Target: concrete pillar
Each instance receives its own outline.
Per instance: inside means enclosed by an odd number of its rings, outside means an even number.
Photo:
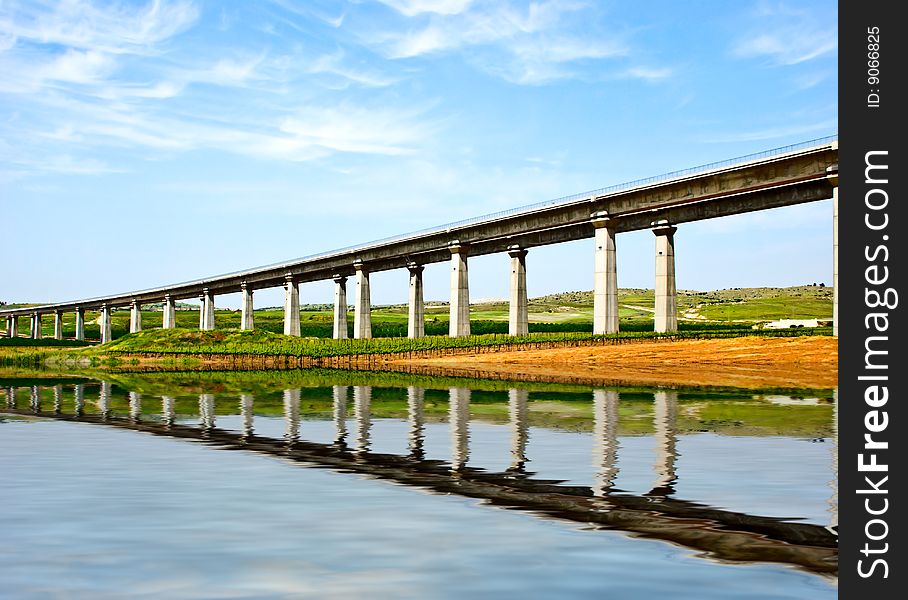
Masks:
[[[85,339],[85,308],[76,308],[75,315],[75,339],[80,341]]]
[[[653,222],[653,232],[656,237],[656,266],[654,332],[674,332],[678,330],[674,246],[673,234],[678,230],[666,221]]]
[[[356,275],[356,291],[354,319],[354,339],[367,339],[372,337],[371,320],[371,305],[369,275],[362,262],[358,262],[354,264]]]
[[[32,314],[31,325],[31,335],[32,339],[41,339],[42,335],[42,317],[43,316],[36,312]]]
[[[10,326],[7,332],[8,337],[13,338],[18,337],[18,333],[19,323],[17,314],[10,317]]]
[[[452,449],[452,471],[461,471],[467,464],[469,457],[469,408],[471,392],[469,388],[449,388],[449,420]]]
[[[347,291],[346,289],[347,277],[338,274],[333,277],[335,285],[333,331],[333,339],[348,339],[347,311]]]
[[[526,449],[528,441],[528,391],[523,389],[511,389],[508,391],[509,397],[509,415],[512,429],[511,440],[511,449],[512,461],[508,470],[514,472],[521,473],[525,472],[525,463],[527,462]]]
[[[528,334],[528,305],[526,281],[526,260],[527,250],[515,246],[507,250],[511,259],[509,318],[509,335],[516,336]]]
[[[112,341],[111,330],[111,311],[109,306],[105,304],[101,305],[100,326],[100,330],[101,344]]]
[[[839,317],[838,312],[839,301],[838,262],[838,186],[833,187],[833,279],[832,283],[833,287],[833,336],[838,336],[838,327]]]
[[[63,339],[63,313],[58,310],[54,312],[54,339],[59,340]]]
[[[284,328],[283,331],[284,335],[300,337],[300,317],[299,294],[299,289],[292,275],[287,274],[285,278]]]
[[[424,458],[424,430],[425,426],[424,409],[425,388],[414,386],[408,386],[407,391],[408,417],[408,444],[411,457],[420,460]]]
[[[355,450],[360,453],[368,452],[370,447],[371,413],[371,386],[353,386],[353,392],[354,414],[357,425],[357,433],[355,441]]]
[[[469,287],[467,257],[468,251],[466,246],[456,243],[448,247],[452,255],[451,262],[450,308],[449,337],[462,337],[470,335],[469,309]]]
[[[162,326],[163,329],[171,329],[176,328],[175,307],[175,299],[169,294],[165,294],[163,305]]]
[[[240,395],[240,400],[239,404],[242,427],[242,434],[244,438],[248,438],[252,436],[254,432],[254,399],[252,395]]]
[[[345,447],[347,434],[346,424],[347,412],[348,390],[348,386],[335,385],[333,388],[333,419],[336,429],[336,433],[334,443],[341,447]]]
[[[615,242],[616,228],[615,220],[608,217],[606,213],[602,212],[592,214],[592,223],[595,228],[594,281],[593,334],[598,335],[615,333],[619,332],[618,293],[616,259],[616,246]]]
[[[254,330],[254,300],[253,289],[247,286],[246,282],[241,283],[241,317],[240,330]]]
[[[407,266],[409,273],[408,318],[408,338],[420,338],[425,336],[425,320],[424,297],[423,276],[424,266],[412,263]]]
[[[618,428],[618,415],[619,393],[613,390],[595,389],[593,393],[593,465],[596,469],[595,480],[592,490],[594,496],[606,496],[613,487],[619,471],[616,465],[617,460],[618,444],[617,434]]]
[[[655,451],[657,459],[655,464],[656,478],[651,494],[668,495],[674,492],[674,484],[677,478],[675,465],[677,458],[677,414],[678,392],[670,390],[654,392],[654,419]]]
[[[284,440],[290,445],[299,440],[300,424],[300,388],[284,390],[283,396],[285,425]]]
[[[215,309],[214,296],[208,288],[203,289],[203,307],[204,311],[203,320],[203,330],[215,330]]]
[[[11,335],[12,329],[12,316],[7,315],[9,316],[6,316],[6,334],[5,332],[6,337],[14,337]]]
[[[136,333],[142,330],[141,317],[141,305],[136,300],[132,300],[130,307],[130,333]]]
[[[205,294],[199,294],[199,330],[206,330],[206,321],[205,298]]]

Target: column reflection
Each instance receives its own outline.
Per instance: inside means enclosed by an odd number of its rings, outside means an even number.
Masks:
[[[452,471],[461,471],[467,464],[469,457],[469,407],[471,392],[469,388],[449,388],[449,419],[452,449]]]
[[[346,448],[347,427],[346,429],[348,393],[348,386],[335,385],[332,390],[333,404],[333,419],[336,431],[334,443],[341,448]]]
[[[215,427],[215,396],[212,394],[199,394],[199,403],[200,423],[203,431],[209,431]]]
[[[838,386],[833,390],[833,409],[832,432],[833,433],[831,450],[833,477],[828,484],[832,490],[832,494],[828,502],[830,517],[830,523],[829,527],[837,530],[838,524],[838,441],[839,437],[838,418]]]
[[[62,385],[58,384],[53,387],[54,399],[54,407],[53,409],[55,414],[62,414]]]
[[[40,391],[37,385],[32,385],[30,392],[30,407],[32,411],[36,413],[40,412]]]
[[[618,410],[620,397],[618,392],[613,390],[595,389],[593,393],[593,466],[597,469],[594,479],[592,491],[595,496],[605,496],[612,490],[619,471],[617,464],[617,456],[619,445],[617,436],[619,416]]]
[[[241,418],[242,434],[243,438],[246,439],[252,437],[254,433],[254,400],[252,395],[240,395],[239,406]]]
[[[511,449],[512,461],[507,470],[516,473],[525,473],[525,463],[529,460],[526,456],[526,449],[529,437],[528,432],[528,391],[520,389],[509,389],[509,404],[508,409],[512,432],[511,437]]]
[[[678,392],[669,390],[654,391],[654,433],[656,445],[655,449],[656,457],[655,470],[657,476],[650,494],[667,496],[674,493],[674,485],[677,479],[676,469],[677,451],[677,425],[676,427]]]
[[[355,441],[355,451],[362,453],[368,452],[370,447],[371,409],[371,386],[353,386],[353,392],[354,412],[357,425],[357,433]]]
[[[76,384],[74,387],[74,414],[78,417],[83,416],[84,412],[84,384]]]
[[[101,381],[97,404],[100,414],[103,419],[107,419],[110,415],[111,386],[109,382]]]
[[[168,427],[174,424],[175,420],[175,399],[170,396],[161,396],[162,406],[162,420]]]
[[[414,386],[408,386],[407,391],[408,419],[408,438],[409,456],[414,459],[421,460],[425,458],[424,443],[424,408],[425,388]]]
[[[294,389],[286,389],[283,393],[283,405],[285,421],[285,429],[284,438],[290,448],[299,439],[300,423],[300,396],[301,390],[298,388]]]
[[[129,420],[132,422],[138,422],[141,418],[141,395],[136,392],[128,392],[129,412]]]
[[[9,408],[16,408],[17,399],[16,398],[16,391],[17,391],[15,387],[8,387],[6,395],[6,406]]]

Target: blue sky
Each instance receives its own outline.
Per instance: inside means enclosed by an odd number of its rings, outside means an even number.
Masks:
[[[0,232],[0,300],[59,301],[141,289],[280,261],[649,176],[837,133],[837,2],[377,0],[103,2],[86,0],[4,1],[0,1]],[[681,226],[675,238],[679,288],[696,289],[831,282],[831,202],[824,202]],[[592,240],[531,250],[527,260],[529,295],[592,288]],[[654,239],[647,231],[618,235],[619,286],[653,287]],[[470,260],[472,298],[507,297],[508,260],[506,254]],[[373,274],[373,303],[406,302],[406,271]],[[447,299],[448,265],[431,265],[425,275],[427,299]],[[302,285],[301,302],[329,302],[333,291],[330,282]],[[280,290],[258,292],[256,306],[281,304]],[[236,306],[239,299],[225,296],[218,305]]]

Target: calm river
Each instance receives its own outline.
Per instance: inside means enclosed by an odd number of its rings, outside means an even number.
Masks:
[[[693,598],[700,599],[835,598],[837,594],[835,401],[832,390],[745,391],[686,388],[601,388],[339,371],[57,374],[19,370],[0,371],[0,449],[5,509],[0,530],[0,598],[496,598]]]

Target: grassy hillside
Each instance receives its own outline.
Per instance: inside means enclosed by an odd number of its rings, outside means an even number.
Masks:
[[[682,330],[736,326],[746,328],[755,323],[786,318],[832,320],[832,288],[816,286],[799,286],[786,288],[738,288],[705,292],[678,291],[678,304]],[[590,332],[592,328],[592,291],[558,293],[529,300],[530,331],[535,333],[554,332]],[[651,331],[654,306],[654,290],[636,289],[620,289],[619,294],[621,329],[627,331]],[[471,304],[471,327],[474,334],[507,334],[508,306],[505,302]],[[407,321],[407,305],[373,306],[372,313],[373,333],[375,337],[406,337]],[[333,313],[330,306],[321,304],[301,306],[301,333],[303,337],[332,337]],[[448,335],[448,306],[444,302],[428,302],[426,306],[426,335]],[[277,333],[283,332],[283,311],[277,307],[255,311],[255,329]],[[239,328],[240,311],[222,309],[216,311],[216,329]],[[123,309],[112,312],[112,334],[115,339],[129,332],[129,310]],[[188,329],[198,328],[199,312],[184,305],[176,313],[177,327]],[[147,305],[142,313],[143,329],[161,328],[163,313]],[[99,339],[98,313],[89,311],[86,315],[86,336],[90,339]],[[65,313],[63,337],[75,337],[74,313]],[[44,316],[42,325],[43,337],[53,337],[53,316]],[[20,335],[27,336],[29,323],[27,318],[19,318]],[[348,334],[352,337],[353,311],[348,313]]]

